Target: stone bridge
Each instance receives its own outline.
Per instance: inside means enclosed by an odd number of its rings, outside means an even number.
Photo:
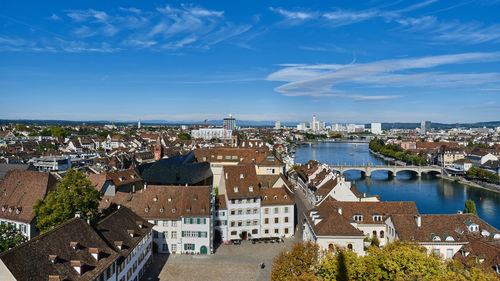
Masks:
[[[346,171],[351,170],[358,170],[362,172],[365,176],[370,177],[373,171],[381,170],[388,171],[389,175],[392,176],[396,175],[399,171],[408,171],[412,172],[416,174],[420,177],[422,173],[438,173],[443,174],[443,168],[436,166],[382,166],[360,165],[329,165],[330,169],[338,171],[342,174]]]

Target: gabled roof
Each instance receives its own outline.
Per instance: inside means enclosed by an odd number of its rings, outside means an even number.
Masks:
[[[106,209],[113,203],[119,205],[128,207],[141,217],[148,219],[172,219],[177,220],[184,216],[210,216],[210,186],[169,186],[149,185],[145,188],[135,193],[127,193],[119,192],[114,196],[104,196],[100,204],[100,209]]]
[[[342,208],[342,214],[347,220],[352,220],[355,213],[363,216],[363,220],[356,223],[360,224],[385,224],[384,220],[389,216],[395,214],[404,214],[417,215],[418,213],[417,207],[413,201],[390,201],[368,202],[346,202],[331,200],[327,198],[328,201],[331,201],[331,204],[337,208]],[[374,221],[373,216],[377,214],[382,216],[382,221]],[[325,203],[324,201],[321,205]]]
[[[353,226],[343,215],[339,214],[338,209],[334,204],[335,200],[331,199],[332,200],[325,200],[323,204],[314,208],[306,213],[307,214],[307,218],[316,235],[319,236],[357,236],[364,237],[364,233]],[[317,216],[322,220],[315,224],[312,216]]]
[[[286,189],[284,186],[281,188],[264,188],[260,190],[261,196],[261,204],[262,206],[285,205],[293,205],[294,203],[294,196],[286,191]]]
[[[6,219],[28,223],[32,222],[34,218],[33,206],[38,199],[43,199],[47,195],[48,191],[55,190],[57,182],[55,178],[48,173],[32,171],[18,170],[11,170],[6,175],[0,186],[0,217]]]
[[[255,198],[260,196],[260,190],[255,168],[253,165],[238,165],[234,166],[223,166],[223,176],[225,181],[226,189],[226,194],[228,199],[249,198]]]
[[[49,280],[49,275],[56,275],[60,276],[61,280],[93,280],[97,277],[118,258],[119,254],[111,248],[106,241],[101,238],[97,232],[82,219],[78,218],[74,218],[64,223],[45,233],[35,237],[27,242],[20,245],[1,254],[0,258],[14,277],[18,280],[43,281]],[[72,266],[70,261],[80,261],[83,267],[83,273],[81,276]],[[103,260],[97,262],[90,252],[90,248],[98,248]],[[50,260],[48,255],[54,255],[57,257],[54,264]],[[77,242],[79,246],[75,249],[71,246],[71,242]]]
[[[443,241],[445,241],[445,236],[451,236],[454,242],[466,242],[471,240],[480,239],[486,241],[492,241],[494,233],[500,233],[500,232],[479,218],[471,214],[447,214],[443,215],[439,214],[428,214],[420,215],[421,221],[421,227],[418,227],[414,215],[409,215],[395,214],[391,216],[394,227],[399,238],[401,240],[424,242],[432,242],[432,234],[436,235]],[[475,232],[470,232],[467,226],[472,223],[479,225],[479,231]],[[480,234],[483,229],[489,232],[489,236],[484,236]]]
[[[490,270],[495,266],[500,265],[500,243],[487,243],[477,240],[475,240],[463,246],[461,250],[456,253],[453,258],[467,265],[475,264],[483,268]],[[463,252],[468,252],[468,254],[464,256]],[[483,260],[482,262],[479,260]]]

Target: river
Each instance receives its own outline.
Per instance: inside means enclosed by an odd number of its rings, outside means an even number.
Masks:
[[[371,177],[361,177],[361,171],[345,171],[346,178],[354,181],[360,192],[380,196],[381,200],[388,201],[414,201],[420,213],[425,214],[450,214],[464,209],[465,201],[469,199],[473,200],[476,205],[478,216],[496,228],[500,230],[500,193],[493,192],[468,186],[439,178],[435,176],[423,174],[421,178],[406,172],[399,172],[395,177],[389,178],[387,171],[373,171]],[[310,145],[295,146],[295,162],[303,164],[312,159],[334,165],[340,164],[344,165],[365,164],[369,162],[372,165],[386,165],[385,161],[374,156],[368,151],[368,144],[364,143],[314,143]]]

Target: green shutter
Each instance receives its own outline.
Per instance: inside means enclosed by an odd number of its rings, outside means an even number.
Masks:
[[[203,224],[206,224],[206,218],[204,218],[204,220]]]
[[[184,224],[188,223],[187,222],[187,218],[184,218]]]
[[[190,224],[193,224],[193,218],[190,218]]]
[[[198,236],[200,239],[201,235],[201,232],[198,232]]]
[[[184,244],[184,250],[187,250],[187,244]]]
[[[182,231],[182,237],[184,237],[184,231]]]
[[[200,224],[201,221],[199,217],[197,220],[197,224]]]

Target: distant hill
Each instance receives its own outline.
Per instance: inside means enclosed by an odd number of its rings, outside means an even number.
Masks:
[[[106,124],[111,124],[111,121],[104,120],[92,121],[80,121],[58,120],[18,120],[0,119],[0,124],[19,123],[27,125],[68,125],[72,126],[81,125],[102,126]],[[205,121],[179,121],[157,120],[141,120],[142,125],[166,125],[170,126],[189,125],[203,125]],[[276,121],[262,121],[240,120],[236,120],[237,126],[244,127],[274,127]],[[382,123],[382,129],[411,129],[420,127],[420,123],[408,123],[397,122],[393,123]],[[500,126],[500,121],[490,121],[486,122],[466,123],[459,124],[459,127],[464,128],[476,128],[481,127],[494,128]],[[451,124],[441,123],[431,123],[431,127],[434,128],[450,129],[456,127],[456,123]],[[114,124],[118,126],[136,126],[138,121],[115,121]],[[206,125],[222,126],[223,122],[222,120],[208,120]],[[296,126],[300,122],[281,122],[281,126]],[[365,124],[366,128],[370,127],[369,123]],[[328,121],[327,125],[333,124]]]

